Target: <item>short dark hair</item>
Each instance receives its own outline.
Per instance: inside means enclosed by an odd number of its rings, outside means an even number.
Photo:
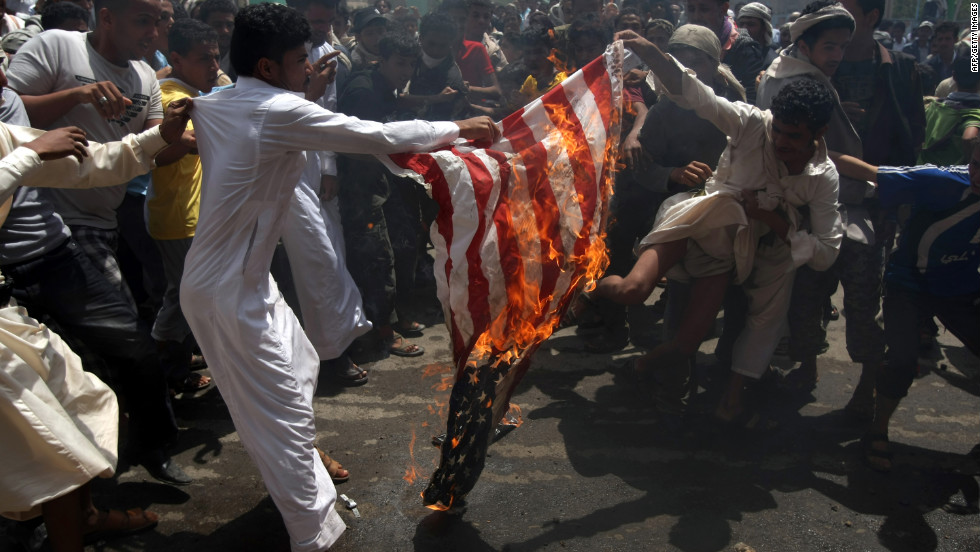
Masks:
[[[61,25],[68,21],[80,19],[88,24],[89,18],[89,14],[87,10],[71,2],[57,2],[55,3],[46,5],[41,12],[41,24],[44,29],[53,29],[60,28]]]
[[[252,76],[256,65],[260,59],[265,58],[280,62],[285,52],[305,44],[311,39],[311,29],[305,17],[298,11],[281,4],[262,3],[245,7],[235,16],[235,28],[231,38],[230,53],[231,64],[238,75]]]
[[[833,94],[825,85],[811,78],[802,78],[791,83],[781,89],[772,101],[771,110],[773,117],[784,123],[793,125],[804,124],[814,133],[828,124],[836,104]]]
[[[863,14],[866,14],[875,9],[878,9],[879,13],[878,20],[874,23],[874,28],[878,27],[882,21],[885,10],[885,0],[856,0],[858,5],[861,9]]]
[[[536,25],[531,25],[521,33],[521,48],[526,49],[538,46],[542,46],[550,50],[553,45],[553,33],[551,29]]]
[[[118,12],[122,8],[129,4],[128,0],[94,0],[93,4],[96,15],[101,8],[106,8],[113,12]]]
[[[235,15],[239,12],[237,4],[231,0],[205,0],[200,5],[198,16],[201,21],[207,22],[210,17],[213,13],[230,13]]]
[[[595,39],[604,44],[608,44],[611,40],[611,35],[608,31],[608,27],[604,26],[594,14],[588,14],[584,17],[576,18],[569,28],[568,33],[568,41],[573,47],[578,44],[581,40],[591,38]]]
[[[493,10],[494,4],[489,0],[467,0],[466,3],[467,8],[470,9],[477,7],[487,8]]]
[[[846,29],[853,33],[855,29],[855,21],[850,17],[843,15],[839,15],[819,22],[806,30],[796,41],[803,40],[811,50],[815,46],[820,37],[824,32],[841,28]],[[801,13],[801,16],[816,12],[824,8],[838,4],[837,0],[816,0],[806,6]]]
[[[954,60],[952,68],[952,77],[959,90],[966,91],[975,90],[980,82],[980,73],[974,73],[971,69],[971,62],[969,56],[961,56]]]
[[[436,11],[426,14],[420,21],[418,28],[418,33],[420,38],[435,33],[444,33],[455,38],[459,31],[454,20],[445,13]]]
[[[952,21],[944,21],[935,26],[933,35],[934,37],[941,33],[951,32],[955,40],[959,36],[959,25]]]
[[[328,9],[337,9],[340,2],[340,0],[286,0],[286,5],[301,11],[304,11],[313,5],[318,5]]]
[[[380,41],[378,47],[380,56],[382,60],[387,60],[394,55],[399,55],[411,58],[418,58],[421,54],[421,48],[419,42],[415,37],[408,34],[399,32],[400,33],[387,33]]]
[[[179,0],[169,0],[174,12],[173,16],[175,21],[183,19],[189,18],[189,15],[187,11]]]
[[[624,18],[628,16],[635,16],[640,18],[642,24],[645,22],[640,12],[635,8],[631,7],[627,7],[622,9],[615,19],[614,23],[614,27],[618,27],[622,20]]]
[[[530,74],[530,72],[524,64],[520,62],[510,63],[500,70],[498,74],[498,82],[501,84],[508,84],[519,88],[525,81]]]
[[[169,31],[168,36],[168,44],[171,52],[176,52],[183,56],[188,54],[192,48],[201,43],[212,43],[217,44],[218,40],[217,32],[210,26],[201,21],[186,18],[174,22]]]

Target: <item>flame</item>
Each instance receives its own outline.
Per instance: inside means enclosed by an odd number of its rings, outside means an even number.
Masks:
[[[433,504],[426,505],[426,508],[436,511],[448,511],[452,506],[453,501],[454,501],[453,497],[450,497],[450,502],[448,506],[439,501]],[[424,494],[420,494],[424,498]]]
[[[569,75],[574,72],[574,68],[563,60],[558,49],[553,48],[547,58],[553,65],[557,71],[564,72]]]
[[[521,357],[522,353],[551,336],[560,319],[561,314],[574,293],[569,293],[558,299],[549,294],[542,295],[542,291],[533,278],[525,278],[525,285],[508,287],[508,304],[489,325],[488,329],[476,338],[467,365],[475,367],[477,363],[490,361],[493,368],[509,364]],[[579,266],[568,290],[594,289],[596,281],[602,276],[609,262],[605,244],[605,219],[589,221],[598,237],[581,253],[559,250],[553,231],[559,220],[534,221],[534,217],[521,217],[515,213],[515,232],[517,240],[523,243],[541,243],[541,256],[527,260],[525,266],[537,263],[541,270],[566,269],[570,266]],[[613,176],[618,168],[621,113],[614,110],[603,155],[602,172],[597,175],[601,204],[607,204],[613,192]],[[573,124],[563,124],[562,117],[570,119],[575,114],[556,111],[552,116],[560,149],[564,150],[569,160],[577,156],[592,159],[590,144],[579,137]],[[559,209],[573,213],[579,212],[579,204],[583,199],[582,194],[572,194],[559,203]],[[516,181],[514,187],[523,186],[532,196],[531,183],[524,181]],[[550,173],[554,168],[554,162],[549,160],[545,170]],[[553,53],[549,59],[557,63],[561,62]],[[534,215],[549,215],[546,211]]]
[[[522,411],[519,405],[510,402],[508,411],[501,420],[501,424],[517,427],[520,427],[523,423]]]
[[[416,440],[416,434],[413,428],[411,435],[411,440],[409,445],[410,463],[405,472],[403,479],[410,484],[413,484],[419,475],[418,467],[414,457],[414,447]]]

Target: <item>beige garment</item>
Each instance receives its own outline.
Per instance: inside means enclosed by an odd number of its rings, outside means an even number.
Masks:
[[[836,259],[842,237],[841,219],[837,209],[838,174],[828,158],[824,140],[800,175],[789,175],[785,165],[775,157],[771,134],[772,113],[741,102],[731,102],[718,96],[685,69],[682,75],[682,94],[667,94],[680,107],[693,110],[701,117],[711,122],[729,137],[729,144],[719,158],[717,169],[705,185],[706,195],[697,197],[681,194],[668,199],[660,209],[653,230],[641,241],[641,247],[688,238],[693,239],[705,254],[720,260],[733,259],[736,269],[736,284],[745,281],[752,269],[756,243],[761,236],[759,224],[749,224],[739,201],[742,191],[754,191],[761,207],[770,211],[781,207],[791,226],[788,238],[794,267],[806,264],[816,270],[826,270]],[[803,229],[797,208],[805,204],[809,211],[809,229]]]
[[[0,403],[0,441],[3,445],[0,455],[0,511],[5,516],[23,520],[40,514],[38,505],[64,495],[98,476],[111,477],[117,463],[118,409],[115,394],[94,375],[83,372],[80,360],[56,334],[27,315],[22,307],[5,307],[0,310],[0,389],[2,396]]]
[[[117,185],[150,171],[154,166],[154,157],[168,145],[160,134],[159,126],[138,134],[127,135],[119,141],[102,144],[89,141],[88,154],[81,163],[73,157],[42,162],[35,151],[23,146],[41,136],[46,131],[0,123],[0,203],[12,196],[18,186],[69,188],[87,188]]]

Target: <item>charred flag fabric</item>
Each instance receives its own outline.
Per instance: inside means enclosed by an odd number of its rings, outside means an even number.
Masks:
[[[446,440],[437,469],[422,497],[434,509],[447,509],[462,499],[479,477],[493,430],[506,412],[511,394],[525,372],[536,348],[552,333],[575,291],[605,268],[604,226],[619,146],[622,97],[623,45],[616,41],[604,54],[540,97],[500,122],[502,140],[484,149],[469,143],[430,153],[394,155],[381,160],[398,174],[422,178],[441,208],[430,232],[436,253],[435,268],[439,295],[451,336],[456,379],[450,398]]]

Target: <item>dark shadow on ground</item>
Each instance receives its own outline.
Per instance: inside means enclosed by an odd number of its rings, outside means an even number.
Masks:
[[[414,550],[418,552],[455,552],[459,551],[474,552],[489,552],[495,549],[485,542],[480,535],[480,531],[462,517],[438,512],[433,512],[424,518],[418,523],[413,540]]]
[[[541,354],[538,369],[530,371],[523,384],[536,386],[554,401],[525,415],[532,419],[557,418],[569,460],[577,473],[589,478],[613,475],[643,493],[641,497],[545,527],[540,535],[505,546],[510,550],[538,550],[573,539],[588,539],[632,524],[669,522],[669,543],[686,552],[723,550],[731,546],[733,522],[741,521],[744,515],[778,507],[773,492],[790,493],[811,489],[857,513],[884,517],[882,525],[876,528],[878,544],[891,551],[929,551],[938,548],[938,536],[925,517],[936,509],[973,516],[979,490],[974,476],[977,464],[966,456],[893,443],[894,467],[890,475],[880,475],[863,466],[859,440],[863,429],[847,421],[839,410],[819,416],[800,416],[799,408],[814,398],[808,394],[794,396],[762,388],[762,415],[780,424],[769,431],[749,431],[712,422],[704,416],[696,417],[681,431],[662,432],[649,401],[636,394],[636,385],[625,369],[613,367],[614,384],[599,388],[593,401],[574,391],[583,378],[598,375],[611,368],[598,362],[592,370],[572,369]],[[697,396],[694,411],[710,412],[719,390],[712,389]],[[801,532],[800,550],[839,546],[840,542],[814,542]],[[820,385],[844,385],[827,376]],[[624,546],[643,546],[627,541]],[[725,381],[716,374],[715,383]]]

